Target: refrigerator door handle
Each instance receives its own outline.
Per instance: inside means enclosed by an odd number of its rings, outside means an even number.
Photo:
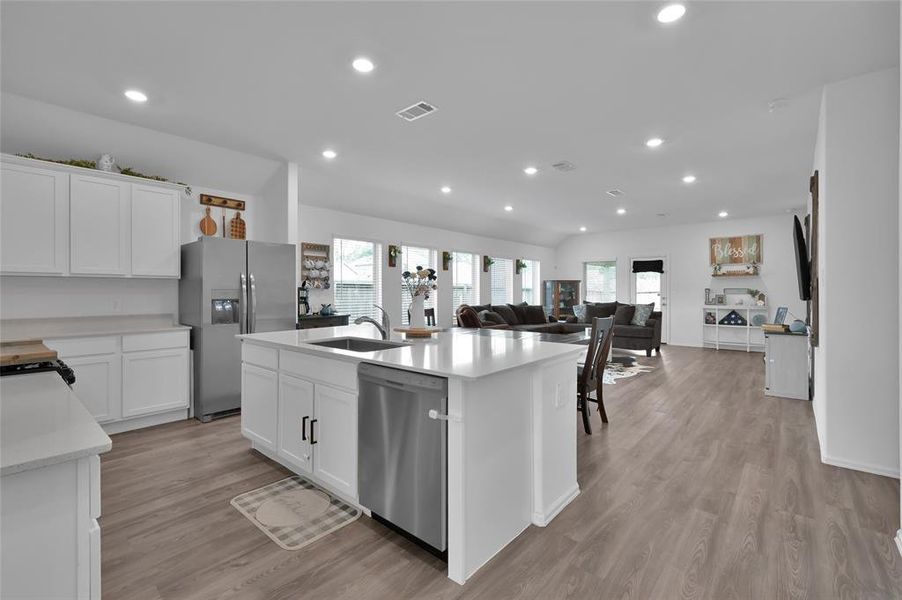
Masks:
[[[253,334],[256,330],[256,295],[255,278],[253,273],[249,274],[250,290],[250,299],[249,332]]]
[[[239,329],[241,335],[247,333],[247,320],[246,316],[247,306],[247,291],[246,278],[244,273],[240,273],[240,294],[239,317]]]

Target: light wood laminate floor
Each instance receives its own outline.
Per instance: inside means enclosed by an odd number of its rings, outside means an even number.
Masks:
[[[300,551],[283,551],[228,504],[233,496],[285,477],[289,472],[254,452],[240,435],[238,417],[205,424],[189,421],[113,436],[113,448],[102,461],[102,519],[103,595],[105,599],[342,599],[671,598],[902,598],[902,561],[891,537],[899,525],[899,481],[821,464],[810,403],[764,397],[762,355],[665,346],[663,356],[639,360],[659,368],[605,388],[610,425],[603,427],[593,412],[594,435],[583,435],[577,414],[580,495],[546,528],[531,527],[461,587],[446,578],[444,563],[366,517]]]

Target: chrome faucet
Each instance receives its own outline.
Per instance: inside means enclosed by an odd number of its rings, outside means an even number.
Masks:
[[[360,316],[353,322],[358,325],[367,322],[373,324],[379,331],[383,340],[388,340],[391,331],[390,318],[386,311],[376,304],[372,305],[382,313],[382,320],[381,324],[374,319],[368,316]]]

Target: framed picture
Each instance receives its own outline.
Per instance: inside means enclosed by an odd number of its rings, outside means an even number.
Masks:
[[[709,253],[711,265],[724,265],[759,264],[763,262],[762,240],[763,236],[759,234],[750,235],[713,238],[709,239]]]
[[[778,307],[775,316],[774,324],[783,325],[788,312],[788,307]]]

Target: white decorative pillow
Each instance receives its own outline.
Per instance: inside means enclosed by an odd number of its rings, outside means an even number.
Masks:
[[[576,317],[578,323],[586,323],[586,304],[578,304],[573,306],[573,312]]]

